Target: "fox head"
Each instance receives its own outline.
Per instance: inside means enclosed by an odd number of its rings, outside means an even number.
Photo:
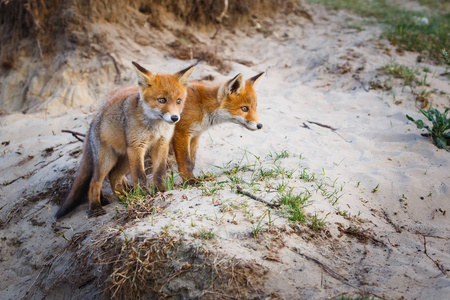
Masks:
[[[262,128],[263,126],[260,122],[257,112],[257,98],[254,89],[259,80],[265,73],[263,72],[245,81],[243,75],[239,74],[232,79],[226,82],[220,87],[218,96],[221,103],[221,107],[220,111],[223,118],[235,123],[241,125],[250,130],[257,130]]]
[[[137,73],[140,99],[146,117],[153,119],[160,118],[170,124],[174,124],[180,120],[180,116],[186,99],[186,89],[189,77],[195,69],[195,65],[189,67],[174,74],[154,74],[149,71],[134,61],[132,63],[134,66]]]

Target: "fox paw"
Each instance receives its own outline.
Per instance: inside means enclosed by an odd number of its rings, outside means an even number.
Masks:
[[[93,217],[97,217],[103,215],[107,214],[106,213],[106,212],[103,208],[99,207],[101,208],[91,209],[89,210],[88,215],[89,218]]]
[[[110,201],[107,196],[104,195],[103,192],[100,195],[100,201],[102,206],[104,206],[110,204]]]
[[[184,182],[185,185],[198,186],[200,184],[202,180],[201,180],[197,178],[191,178],[185,181]]]

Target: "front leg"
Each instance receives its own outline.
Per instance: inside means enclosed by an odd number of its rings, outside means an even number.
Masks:
[[[193,172],[195,166],[197,147],[198,149],[198,143],[200,136],[201,135],[197,135],[197,136],[191,138],[190,143],[190,171]]]
[[[173,147],[175,154],[179,172],[184,182],[193,183],[195,182],[195,177],[192,172],[193,168],[193,164],[191,160],[190,149],[190,144],[191,136],[185,132],[181,132],[176,130],[173,139]]]
[[[127,147],[127,153],[129,165],[130,168],[133,185],[136,186],[139,184],[142,188],[147,189],[147,179],[144,168],[144,158],[146,150],[143,146],[136,147]]]
[[[166,178],[167,160],[169,149],[170,141],[164,138],[160,138],[155,144],[152,148],[151,152],[153,169],[153,180],[154,186],[157,190],[165,192],[166,188]]]

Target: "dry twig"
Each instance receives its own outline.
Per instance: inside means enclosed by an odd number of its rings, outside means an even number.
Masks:
[[[81,142],[84,142],[84,140],[80,138],[79,137],[79,136],[84,137],[86,137],[86,134],[81,133],[69,130],[60,130],[64,133],[71,133],[75,138]]]
[[[267,205],[272,208],[275,208],[280,207],[280,204],[276,203],[272,203],[265,200],[250,193],[242,190],[243,189],[239,186],[237,186],[237,193],[244,195],[251,198],[255,200],[263,203]]]

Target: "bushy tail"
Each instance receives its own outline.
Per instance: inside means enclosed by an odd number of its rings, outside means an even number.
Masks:
[[[78,173],[68,195],[63,202],[61,206],[55,215],[55,219],[59,219],[64,216],[70,212],[80,204],[81,204],[86,197],[89,189],[90,183],[93,173],[93,156],[91,147],[88,138],[89,135],[86,135],[86,139],[82,158]]]

